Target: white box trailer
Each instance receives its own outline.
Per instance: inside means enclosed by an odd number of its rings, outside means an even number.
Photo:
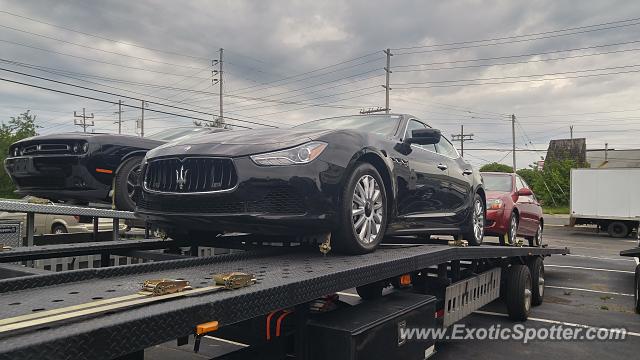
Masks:
[[[614,237],[627,237],[637,228],[640,220],[640,168],[612,168],[586,169],[571,169],[571,198],[570,202],[571,212],[571,225],[582,224],[594,224]]]

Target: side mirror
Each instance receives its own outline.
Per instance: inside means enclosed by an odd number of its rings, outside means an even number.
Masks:
[[[528,188],[520,188],[522,189],[518,190],[518,195],[521,196],[532,196],[533,194],[532,190]]]
[[[411,137],[406,139],[405,141],[410,144],[428,145],[432,144],[436,144],[440,142],[441,134],[440,130],[434,129],[417,129],[412,131]]]

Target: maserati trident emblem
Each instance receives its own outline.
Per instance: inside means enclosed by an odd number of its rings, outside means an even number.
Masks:
[[[180,190],[184,190],[183,189],[186,183],[186,177],[188,173],[188,169],[184,170],[184,165],[182,165],[179,170],[176,170],[176,182]]]
[[[190,150],[192,148],[190,147],[192,146],[188,145],[184,147],[184,151],[186,152]]]

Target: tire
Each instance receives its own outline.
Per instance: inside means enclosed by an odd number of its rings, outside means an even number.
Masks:
[[[519,225],[519,221],[518,216],[515,212],[512,212],[510,217],[508,230],[506,234],[503,234],[499,237],[500,245],[514,246],[516,244],[517,234],[517,229]]]
[[[478,246],[482,244],[484,236],[484,230],[486,214],[486,209],[485,202],[480,195],[476,193],[473,200],[473,204],[466,229],[462,234],[463,239],[468,241],[469,245]]]
[[[523,321],[527,320],[531,310],[532,291],[531,288],[532,283],[531,274],[528,267],[523,265],[518,264],[516,265],[512,265],[508,272],[507,280],[506,281],[505,298],[508,314],[510,319],[516,321]]]
[[[617,221],[613,221],[608,225],[607,230],[608,234],[612,237],[617,238],[626,238],[629,233],[629,226],[624,222]]]
[[[136,204],[134,198],[134,190],[140,175],[140,169],[142,158],[141,156],[135,156],[126,160],[118,169],[114,181],[114,202],[116,209],[126,211],[134,211]]]
[[[52,224],[51,233],[54,234],[64,234],[68,233],[68,231],[66,227],[62,224],[54,224],[53,226]]]
[[[381,281],[376,283],[368,284],[363,286],[357,287],[356,291],[361,298],[365,300],[369,300],[379,298],[382,296],[382,292],[385,286]]]
[[[535,235],[533,236],[526,237],[527,241],[528,240],[530,248],[531,247],[541,247],[543,242],[542,243],[543,227],[543,223],[539,222],[537,230]]]
[[[333,245],[337,252],[348,254],[362,254],[371,252],[375,250],[384,236],[387,224],[387,198],[384,184],[377,170],[370,163],[359,163],[348,178],[341,197],[340,214],[340,226],[337,232],[337,238]],[[370,193],[371,185],[374,190]]]
[[[635,270],[635,295],[634,297],[635,301],[635,312],[639,314],[640,314],[640,265],[638,265]]]
[[[531,293],[531,302],[532,306],[540,306],[543,302],[545,286],[545,274],[543,258],[541,257],[534,257],[527,260],[527,265],[531,274],[532,286]]]

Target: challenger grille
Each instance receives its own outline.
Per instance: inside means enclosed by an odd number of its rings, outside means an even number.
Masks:
[[[237,174],[232,160],[227,158],[219,158],[193,157],[183,159],[173,158],[153,160],[149,162],[146,168],[144,180],[144,185],[147,190],[160,192],[181,193],[191,193],[221,191],[231,189],[237,184]]]

